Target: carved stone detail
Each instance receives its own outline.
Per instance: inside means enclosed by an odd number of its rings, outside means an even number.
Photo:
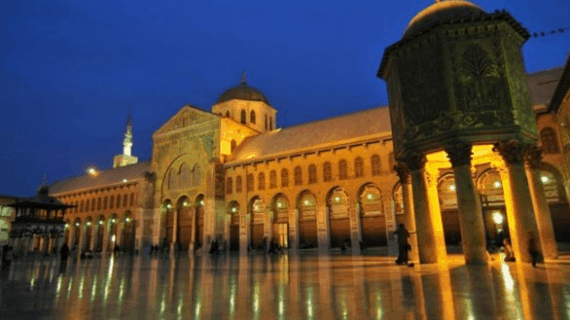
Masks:
[[[410,152],[402,159],[407,165],[410,170],[413,171],[419,170],[424,168],[427,161],[426,155],[421,153],[415,152]]]
[[[445,147],[445,151],[447,154],[447,156],[451,163],[453,167],[456,167],[466,165],[470,165],[472,157],[472,144],[465,142],[459,142],[452,145]]]
[[[503,157],[504,161],[508,164],[522,164],[524,160],[525,153],[529,146],[529,145],[513,139],[513,140],[504,141],[500,141],[494,144],[493,152],[497,152]]]
[[[406,184],[410,182],[410,170],[408,166],[405,162],[401,161],[400,160],[396,166],[394,166],[394,170],[397,174],[399,178],[401,184]]]
[[[542,156],[543,150],[535,145],[533,145],[528,147],[525,153],[524,157],[529,166],[533,169],[540,169],[542,160]]]

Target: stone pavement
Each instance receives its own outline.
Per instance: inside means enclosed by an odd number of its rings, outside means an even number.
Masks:
[[[31,257],[15,261],[9,269],[0,273],[0,319],[289,319],[554,319],[570,319],[570,265],[564,263],[541,265],[535,269],[527,264],[494,262],[488,267],[466,267],[460,255],[451,255],[449,265],[426,265],[411,267],[393,265],[393,258],[369,256],[353,256],[284,255],[271,257],[257,256],[235,256],[159,258],[120,256],[81,261],[74,260],[61,267],[57,258]]]

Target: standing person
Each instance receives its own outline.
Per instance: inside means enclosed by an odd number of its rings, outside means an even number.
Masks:
[[[509,239],[505,238],[503,240],[503,245],[505,254],[505,258],[504,261],[507,262],[511,262],[515,261],[514,253],[511,245]]]
[[[65,242],[60,249],[61,259],[61,263],[63,263],[67,262],[67,261],[69,254],[70,251],[69,248]]]
[[[528,250],[532,260],[532,266],[536,268],[537,261],[538,263],[539,254],[534,235],[532,232],[528,232]]]
[[[405,228],[404,224],[399,224],[398,228],[395,232],[398,238],[398,249],[399,253],[398,257],[396,261],[397,264],[407,264],[408,262],[408,251],[410,247],[408,243],[408,239],[410,235],[410,232]]]

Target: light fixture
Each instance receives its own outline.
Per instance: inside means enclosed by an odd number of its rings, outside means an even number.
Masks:
[[[258,210],[258,206],[256,204],[254,207],[254,210]]]
[[[234,206],[231,210],[232,212],[236,212],[237,210],[236,206],[235,208]]]
[[[492,215],[493,220],[496,224],[501,225],[503,223],[504,219],[504,218],[502,214],[498,212],[494,212]]]
[[[278,209],[279,208],[283,207],[282,206],[282,205],[279,201],[277,204]]]
[[[65,229],[66,229],[70,226],[69,225],[67,222],[65,225]]]
[[[122,182],[125,183],[127,182],[127,179],[123,179]]]
[[[305,200],[304,203],[305,205],[309,205],[309,200]]]
[[[89,222],[88,220],[86,223],[87,226],[90,226],[91,224],[90,220]]]
[[[453,184],[452,183],[449,187],[450,192],[451,191],[455,191],[456,189],[455,185]]]
[[[101,219],[99,222],[99,225],[102,225],[103,223],[103,221]]]
[[[115,218],[113,218],[112,220],[111,218],[111,223],[115,223]]]
[[[549,182],[549,178],[546,176],[542,176],[541,179],[542,183],[547,183]]]
[[[128,216],[125,220],[127,223],[130,222],[130,218]]]
[[[373,197],[373,195],[369,193],[367,196],[367,197],[370,201]]]
[[[338,202],[340,201],[340,197],[336,196],[338,197],[335,197],[335,201]]]
[[[78,221],[77,223],[76,221],[75,226],[79,226],[80,225]]]
[[[112,235],[111,240],[113,242],[115,242],[116,238],[116,235]]]
[[[200,202],[200,205],[204,205],[204,201],[202,199]]]
[[[183,203],[184,208],[185,207],[189,205],[188,204],[185,200]]]
[[[172,207],[172,206],[170,203],[166,205],[167,209],[171,209]]]
[[[501,186],[501,182],[497,180],[498,181],[495,181],[493,185],[495,189],[496,188],[500,188]]]
[[[88,168],[87,168],[86,172],[92,176],[96,176],[98,172],[96,171],[98,170],[94,167],[90,167]]]

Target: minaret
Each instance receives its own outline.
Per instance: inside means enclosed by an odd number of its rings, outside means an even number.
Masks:
[[[127,117],[127,125],[123,143],[123,154],[117,155],[114,157],[113,166],[114,168],[126,166],[137,163],[139,158],[131,155],[132,145],[133,145],[132,136],[132,123],[131,112],[129,109],[129,113]]]

